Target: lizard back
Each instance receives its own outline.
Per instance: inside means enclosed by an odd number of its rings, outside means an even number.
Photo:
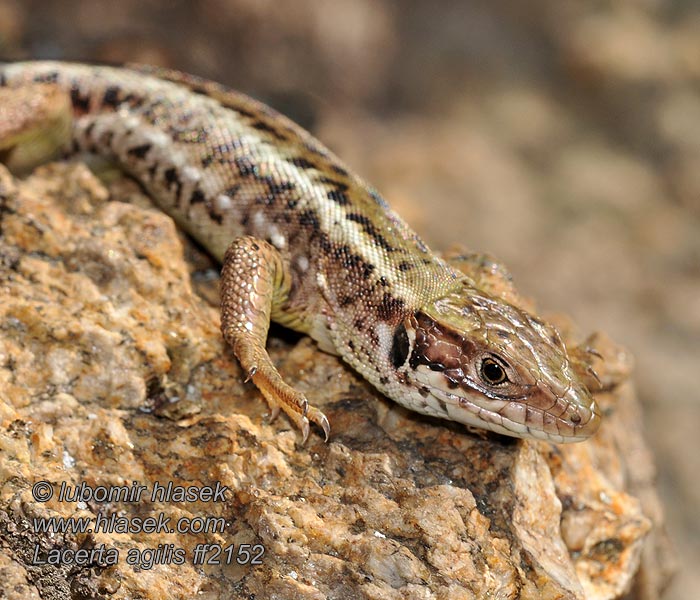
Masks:
[[[69,91],[75,116],[71,151],[89,151],[114,161],[141,182],[159,206],[220,261],[232,239],[245,234],[269,241],[287,259],[293,278],[290,308],[312,305],[321,285],[325,302],[347,321],[371,310],[380,320],[396,323],[407,313],[455,288],[459,274],[434,254],[377,193],[304,129],[264,104],[212,82],[170,70],[149,67],[119,68],[52,62],[11,63],[0,67],[0,85],[15,87],[30,82],[52,82]]]

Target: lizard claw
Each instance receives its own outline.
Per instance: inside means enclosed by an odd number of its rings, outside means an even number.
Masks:
[[[310,421],[321,427],[324,433],[324,440],[326,443],[329,439],[330,433],[330,425],[326,416],[320,411],[310,406],[309,414],[310,419],[304,416],[299,420],[299,424],[302,434],[302,445],[305,444],[310,434]]]
[[[586,370],[596,381],[601,388],[602,388],[602,383],[600,378],[597,373],[592,366],[588,365],[586,369]]]
[[[271,406],[270,411],[269,422],[273,422],[277,417],[279,414],[281,409],[280,409],[279,405],[274,404],[276,405]]]
[[[309,407],[308,412],[308,418],[317,425],[322,428],[324,432],[325,442],[327,442],[329,438],[330,434],[330,424],[327,418],[324,413],[314,407]]]
[[[585,348],[585,352],[600,359],[600,360],[604,360],[603,356],[599,351],[592,347],[588,346]]]
[[[310,433],[310,429],[309,420],[305,416],[301,418],[301,423],[300,427],[302,432],[302,446],[306,443]]]
[[[324,442],[328,442],[330,434],[330,425],[328,419],[324,416],[326,415],[321,414],[321,421],[317,422],[322,428],[324,432]]]
[[[247,383],[251,381],[256,373],[257,373],[257,366],[254,366],[249,369],[245,379],[244,378],[244,383]]]

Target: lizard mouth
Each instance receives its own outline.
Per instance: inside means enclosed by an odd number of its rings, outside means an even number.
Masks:
[[[444,401],[449,418],[466,424],[484,428],[503,434],[515,437],[540,439],[557,443],[572,443],[586,440],[599,428],[600,416],[597,411],[591,411],[585,423],[574,424],[570,421],[553,415],[545,410],[536,408],[519,401],[496,401],[490,400],[488,404],[497,403],[502,405],[500,409],[477,404],[463,396],[459,396],[436,388],[432,393]],[[532,424],[523,423],[508,417],[509,413],[524,415]]]
[[[535,386],[531,394],[515,398],[488,396],[481,391],[464,384],[457,390],[449,391],[442,375],[426,369],[419,369],[414,372],[416,383],[430,389],[430,398],[425,399],[426,403],[439,405],[439,413],[448,419],[514,437],[539,439],[556,443],[570,443],[584,441],[597,431],[601,421],[601,416],[598,407],[585,390],[568,389],[565,394],[554,396],[548,390]],[[586,395],[591,402],[581,403],[582,394]]]

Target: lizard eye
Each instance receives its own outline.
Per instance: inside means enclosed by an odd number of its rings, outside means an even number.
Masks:
[[[505,370],[494,358],[486,358],[481,362],[480,371],[481,377],[485,383],[491,386],[499,385],[507,382],[508,378]]]

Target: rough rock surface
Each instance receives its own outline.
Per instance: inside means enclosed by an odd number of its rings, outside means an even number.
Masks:
[[[5,598],[164,598],[533,598],[620,598],[635,585],[640,595],[664,578],[667,550],[651,461],[641,435],[639,409],[629,378],[629,357],[602,335],[587,340],[606,358],[595,365],[604,386],[597,396],[607,415],[599,434],[587,443],[565,446],[473,434],[457,424],[427,420],[386,400],[333,357],[320,353],[311,342],[276,331],[268,345],[286,381],[304,391],[331,420],[332,438],[325,444],[316,431],[302,448],[299,435],[283,417],[269,423],[265,404],[251,384],[243,384],[240,369],[219,336],[214,286],[210,265],[191,247],[185,252],[171,219],[149,207],[135,186],[118,179],[109,191],[83,165],[49,165],[21,183],[0,167],[0,573]],[[169,518],[222,517],[226,528],[217,533],[40,533],[36,524],[49,517],[123,518],[129,522],[162,514]],[[152,490],[156,482],[185,486],[228,486],[224,501],[60,502],[57,496],[61,486],[130,486],[134,480]],[[99,549],[103,545],[120,553],[114,566],[96,559],[83,565],[50,563],[57,551]],[[222,552],[218,564],[192,565],[198,543],[235,548],[230,565]],[[162,564],[148,565],[149,552],[141,554],[141,569],[126,563],[130,551],[160,548]],[[240,544],[262,545],[261,564],[241,564]],[[45,503],[33,498],[33,484],[47,480],[56,493]],[[166,549],[184,551],[185,564],[171,564]]]

